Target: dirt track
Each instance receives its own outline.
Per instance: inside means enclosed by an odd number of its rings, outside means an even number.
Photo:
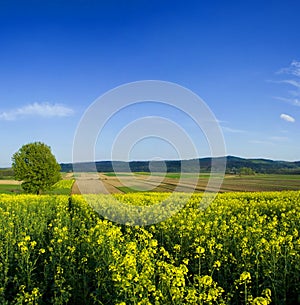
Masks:
[[[21,181],[11,180],[0,180],[0,184],[4,184],[15,185],[20,185],[21,183]]]

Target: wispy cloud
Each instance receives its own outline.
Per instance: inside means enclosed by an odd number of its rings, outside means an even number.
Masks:
[[[277,136],[273,136],[269,138],[271,139],[270,140],[278,142],[284,142],[289,141],[289,138],[287,137]]]
[[[279,81],[270,80],[267,82],[282,84],[288,84],[293,86],[297,88],[300,88],[300,81],[299,81],[292,79],[285,79],[283,80],[277,80]]]
[[[294,123],[295,121],[295,119],[291,116],[287,114],[282,114],[281,113],[280,118],[288,122]]]
[[[260,139],[262,140],[257,139],[253,140],[251,140],[248,142],[252,144],[267,145],[278,145],[279,143],[288,142],[289,140],[289,138],[288,137],[276,136],[271,136],[264,139]]]
[[[290,85],[294,87],[294,90],[290,91],[288,91],[288,95],[285,97],[273,97],[276,99],[287,103],[294,106],[300,106],[300,61],[294,60],[293,60],[289,66],[278,71],[277,74],[281,74],[290,75],[289,79],[285,79],[277,81],[273,81],[276,83],[286,84]],[[290,116],[282,113],[280,117],[288,122],[295,122],[294,118]]]
[[[261,146],[264,145],[271,147],[277,145],[273,142],[268,140],[250,140],[249,143],[252,144]]]
[[[271,142],[266,140],[251,140],[248,142],[252,144],[267,145],[273,145],[275,144]]]
[[[300,99],[298,98],[290,98],[278,97],[274,97],[274,98],[282,101],[293,105],[296,106],[300,106]]]
[[[70,108],[60,104],[40,103],[33,103],[19,108],[13,109],[0,113],[0,120],[4,120],[9,121],[15,120],[19,118],[31,117],[33,116],[49,118],[54,117],[66,117],[71,115],[75,112]]]
[[[234,129],[229,127],[225,127],[223,126],[222,128],[224,132],[235,133],[244,133],[247,131],[239,129]]]
[[[220,124],[227,124],[228,122],[228,121],[216,119],[217,123]]]
[[[290,79],[288,80],[283,80],[280,82],[285,83],[291,85],[297,88],[300,88],[300,82],[295,80]]]
[[[280,69],[277,73],[280,74],[287,74],[292,75],[298,77],[300,77],[300,61],[294,60],[293,60],[290,65],[289,67]]]

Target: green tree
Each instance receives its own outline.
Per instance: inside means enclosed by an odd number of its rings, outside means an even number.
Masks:
[[[14,154],[12,158],[12,167],[14,171],[14,175],[16,180],[22,181],[22,187],[26,193],[33,193],[40,194],[44,191],[49,190],[55,183],[61,179],[60,167],[51,151],[50,147],[40,142],[34,142],[22,146],[19,151]]]
[[[239,174],[242,175],[255,175],[255,173],[253,169],[251,168],[245,167],[241,167],[243,168],[240,168]]]

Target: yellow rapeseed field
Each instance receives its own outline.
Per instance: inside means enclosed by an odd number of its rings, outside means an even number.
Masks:
[[[287,192],[239,193],[219,194],[207,208],[201,208],[204,199],[200,193],[192,195],[180,211],[164,221],[147,226],[130,226],[130,209],[123,211],[123,216],[129,225],[115,223],[102,217],[89,205],[100,206],[108,216],[122,212],[111,209],[111,195],[91,195],[87,203],[86,198],[79,195],[0,195],[0,304],[76,304],[116,304],[120,305],[137,304],[169,305],[180,304],[295,304],[300,303],[300,191]],[[167,193],[135,193],[123,195],[115,195],[115,199],[127,205],[154,205],[168,198]],[[176,205],[186,201],[185,194],[177,193],[172,199]],[[165,209],[174,207],[170,203]]]

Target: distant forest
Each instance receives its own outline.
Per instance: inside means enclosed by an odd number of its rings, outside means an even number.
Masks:
[[[291,162],[283,161],[276,161],[268,159],[248,159],[231,156],[226,157],[220,157],[213,160],[214,168],[212,168],[212,158],[204,158],[187,160],[153,161],[133,161],[129,162],[117,161],[103,161],[78,163],[74,166],[70,163],[61,164],[62,171],[65,172],[77,171],[86,172],[97,170],[99,172],[175,172],[199,172],[199,167],[201,172],[219,172],[225,158],[226,160],[226,173],[230,174],[239,174],[241,170],[250,169],[255,173],[276,174],[300,174],[300,161]]]

